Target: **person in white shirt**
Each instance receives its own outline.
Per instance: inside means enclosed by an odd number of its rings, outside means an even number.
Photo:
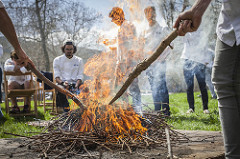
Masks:
[[[109,18],[111,18],[114,23],[120,27],[118,31],[117,42],[118,42],[117,59],[117,70],[120,72],[115,74],[123,74],[123,76],[122,77],[118,77],[118,83],[123,82],[123,79],[127,77],[132,70],[136,65],[138,60],[138,55],[136,54],[140,52],[137,51],[137,40],[136,29],[134,25],[132,23],[125,19],[124,10],[123,12],[122,8],[117,7],[113,7],[109,14]],[[130,94],[132,97],[132,105],[134,109],[134,111],[140,115],[142,115],[142,111],[141,94],[140,89],[138,83],[138,78],[135,78],[131,85],[129,86],[129,90]],[[124,93],[125,99],[128,99],[127,95],[125,94]]]
[[[169,54],[170,52],[170,48],[168,47],[154,63],[147,69],[146,73],[151,87],[153,100],[154,101],[155,111],[158,111],[162,109],[163,113],[168,116],[170,116],[169,98],[169,94],[166,81],[166,58]],[[156,11],[154,6],[149,6],[144,9],[144,12],[149,24],[149,26],[145,34],[145,40],[144,51],[143,51],[145,58],[148,58],[156,50],[160,43],[166,36],[169,31],[168,31],[167,27],[161,27],[156,20]]]
[[[8,86],[9,90],[14,89],[26,89],[30,88],[30,83],[31,77],[28,75],[23,75],[21,76],[10,76],[8,79]],[[4,65],[4,69],[5,71],[14,72],[19,72],[24,73],[28,71],[25,68],[25,67],[17,65],[16,61],[18,58],[15,51],[12,51],[11,54],[11,58],[7,59]],[[31,101],[30,98],[26,97],[26,100],[24,104],[24,109],[23,107],[22,113],[26,113],[30,112]],[[11,113],[20,113],[20,110],[17,104],[17,102],[16,97],[11,98],[11,99],[13,106],[14,106],[10,112]]]
[[[78,90],[80,85],[83,83],[83,75],[84,67],[83,60],[79,57],[75,56],[74,53],[76,53],[77,49],[73,41],[71,40],[67,40],[64,44],[61,49],[64,54],[55,58],[53,62],[54,77],[56,81],[57,84],[62,87],[71,91],[76,90]],[[66,96],[58,91],[57,96],[56,103],[58,108],[61,113],[62,110],[60,109],[62,109],[66,112],[70,110],[69,107],[69,103]]]
[[[215,51],[215,57],[213,66],[212,79],[217,95],[220,118],[223,134],[224,139],[225,155],[226,159],[235,159],[240,158],[240,91],[240,34],[240,4],[238,0],[223,0],[218,22],[217,29],[217,39]],[[185,12],[180,14],[176,21],[174,25],[175,28],[178,28],[178,35],[183,36],[188,32],[196,31],[201,23],[201,20],[204,13],[211,1],[212,0],[197,0],[191,9]]]
[[[204,48],[201,44],[201,41],[202,42],[200,38],[196,38],[202,35],[200,31],[197,32],[192,33],[188,33],[185,37],[184,49],[183,49],[182,53],[181,58],[184,59],[183,71],[184,77],[187,87],[187,100],[189,105],[189,109],[186,113],[192,113],[195,111],[194,100],[194,77],[195,75],[199,85],[199,87],[201,92],[201,96],[203,105],[203,113],[208,114],[209,114],[208,107],[208,96],[205,79],[205,72],[206,68],[205,63],[205,52]]]

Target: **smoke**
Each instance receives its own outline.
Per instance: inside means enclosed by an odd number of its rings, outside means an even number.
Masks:
[[[114,6],[119,6],[117,7],[123,8],[127,21],[128,20],[134,24],[137,30],[137,35],[142,43],[141,38],[144,37],[144,33],[148,28],[148,23],[145,17],[144,13],[144,9],[148,6],[155,6],[157,15],[156,17],[157,21],[162,27],[166,27],[167,23],[164,18],[164,13],[161,7],[164,1],[160,0],[156,1],[150,0],[120,0],[116,1]],[[179,37],[173,42],[174,48],[171,53],[166,60],[167,66],[166,76],[167,80],[166,80],[169,92],[174,92],[185,91],[185,82],[183,76],[183,61],[180,57],[183,51],[184,39],[186,37]],[[200,33],[194,40],[198,41],[195,47],[196,53],[197,51],[200,53],[195,54],[196,58],[200,58],[200,55],[204,54],[204,48],[208,48],[210,43],[215,43],[212,37],[215,33],[215,25],[216,25],[213,21],[215,15],[211,11],[210,6],[204,16],[199,31]],[[105,23],[107,29],[101,32],[102,37],[112,39],[117,36],[117,31],[118,27],[113,23],[111,23],[111,19],[106,15],[104,15],[105,19]],[[142,91],[147,92],[151,91],[147,76],[144,71],[139,77],[139,86]],[[162,39],[157,38],[156,36],[149,40],[155,43],[160,43]],[[174,11],[173,14],[175,17],[174,21],[182,8],[183,7],[179,7],[178,10]],[[170,32],[164,32],[165,36]],[[190,1],[191,5],[195,1]],[[95,30],[99,29],[98,25]],[[188,9],[192,6],[190,5],[190,7],[185,9]],[[173,30],[170,27],[169,30]],[[140,46],[145,44],[139,44]],[[200,49],[203,52],[199,52]],[[111,8],[109,8],[110,13]],[[151,51],[154,52],[154,50]]]

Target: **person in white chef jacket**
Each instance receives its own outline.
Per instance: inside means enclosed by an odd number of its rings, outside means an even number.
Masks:
[[[55,79],[57,84],[65,89],[67,89],[71,91],[76,90],[78,90],[80,85],[83,83],[83,76],[84,66],[82,58],[78,57],[73,54],[76,53],[77,49],[73,41],[71,40],[66,40],[61,48],[64,54],[55,58],[53,62],[54,76]],[[57,92],[56,101],[58,112],[66,112],[70,110],[69,105],[69,103],[66,96],[63,94],[59,92]]]

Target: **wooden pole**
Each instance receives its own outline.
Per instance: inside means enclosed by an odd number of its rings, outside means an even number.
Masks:
[[[168,148],[168,157],[169,159],[173,159],[172,146],[171,148],[170,136],[169,127],[165,127],[166,136]]]
[[[37,70],[35,66],[34,66],[29,63],[28,62],[27,69],[32,71],[37,77],[46,83],[46,84],[60,92],[68,96],[83,110],[87,109],[86,108],[86,106],[82,104],[80,100],[74,95],[76,94],[74,94],[69,91],[65,89],[63,89],[55,84],[44,76],[44,75]]]
[[[141,74],[141,72],[145,70],[160,56],[167,46],[169,46],[172,41],[178,36],[177,31],[178,30],[175,30],[171,32],[171,34],[166,37],[160,44],[154,54],[153,54],[148,58],[139,63],[135,68],[130,74],[128,78],[121,88],[112,99],[109,103],[109,105],[113,104],[127,89],[129,86],[137,76]]]

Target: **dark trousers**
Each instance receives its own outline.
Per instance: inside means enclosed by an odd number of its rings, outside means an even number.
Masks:
[[[65,109],[69,108],[69,103],[67,98],[66,95],[62,94],[63,93],[58,92],[56,96],[56,103],[57,107],[63,107],[61,108]]]
[[[185,59],[183,70],[185,80],[187,87],[187,98],[189,106],[189,108],[195,109],[194,104],[194,75],[195,75],[199,85],[200,90],[202,95],[203,109],[208,109],[208,95],[206,87],[205,76],[205,65],[200,63]]]
[[[218,39],[217,41],[213,69],[213,73],[212,80],[215,87],[218,98],[218,103],[220,119],[222,126],[224,141],[226,159],[240,159],[240,45],[236,46],[236,44],[232,47],[222,42]]]
[[[59,92],[57,92],[56,97],[56,103],[57,107],[62,107],[64,110],[66,112],[70,110],[69,105],[68,99],[67,96]],[[75,87],[75,83],[71,83],[73,84],[69,84],[69,91],[76,93],[76,90],[74,89]],[[59,85],[59,86],[63,88],[63,86]]]
[[[159,63],[154,63],[147,71],[146,73],[148,77],[149,82],[151,87],[153,100],[154,101],[155,111],[163,109],[165,109],[168,113],[170,109],[169,104],[169,94],[166,82],[166,62],[160,62],[162,63],[157,62]]]

